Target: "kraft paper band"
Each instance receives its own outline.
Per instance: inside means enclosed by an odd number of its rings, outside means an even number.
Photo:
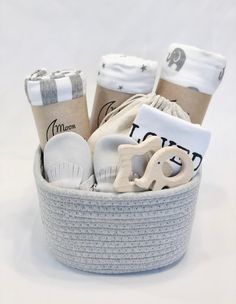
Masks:
[[[101,86],[97,85],[94,101],[93,107],[90,124],[91,126],[91,133],[92,133],[98,128],[102,121],[105,116],[110,112],[119,106],[126,100],[135,94],[126,93],[118,91],[107,89]]]
[[[59,133],[68,131],[72,131],[79,134],[87,140],[90,135],[89,121],[87,107],[86,96],[82,96],[82,97],[75,99],[58,103],[40,106],[31,106],[35,121],[38,133],[41,148],[43,149],[47,141],[53,136]]]
[[[156,93],[160,95],[165,97],[170,100],[175,100],[183,109],[186,112],[190,115],[191,122],[194,123],[201,124],[207,110],[211,97],[211,95],[199,92],[189,88],[180,86],[167,81],[160,78],[157,88]]]

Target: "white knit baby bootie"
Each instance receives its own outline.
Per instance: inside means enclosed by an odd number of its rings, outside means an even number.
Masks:
[[[44,151],[44,166],[45,172],[49,182],[60,187],[68,188],[85,189],[90,189],[93,185],[93,170],[91,153],[88,145],[86,141],[79,135],[73,132],[67,132],[56,135],[49,140],[45,146]]]
[[[135,145],[138,143],[133,139],[127,135],[115,134],[105,136],[98,141],[95,147],[94,154],[94,172],[97,183],[95,190],[101,192],[115,192],[113,185],[118,171],[118,166],[119,158],[118,149],[119,145],[124,144],[131,144]],[[138,176],[142,176],[145,170],[148,160],[149,159],[145,156],[135,156],[132,161],[132,172],[131,174],[134,178]]]

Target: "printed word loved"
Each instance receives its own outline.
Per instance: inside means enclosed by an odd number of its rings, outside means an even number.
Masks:
[[[185,151],[191,158],[194,164],[194,171],[197,171],[201,164],[203,158],[202,155],[195,151],[191,151],[187,148],[180,145],[174,141],[170,139],[164,137],[160,137],[160,138],[162,141],[162,147],[169,146],[176,146],[181,149]],[[138,139],[137,142],[139,143],[151,136],[159,136],[159,135],[153,132],[146,132],[143,138]],[[133,123],[129,136],[132,137],[134,137],[135,130],[140,127],[137,124]],[[174,157],[169,160],[179,166],[181,166],[182,165],[179,159],[180,158]]]

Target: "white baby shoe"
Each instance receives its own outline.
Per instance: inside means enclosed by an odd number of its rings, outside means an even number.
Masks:
[[[118,171],[118,166],[119,158],[118,149],[119,145],[124,144],[130,144],[137,145],[136,141],[127,135],[115,134],[105,136],[98,141],[95,147],[93,159],[94,159],[94,172],[97,183],[95,190],[103,192],[115,192],[113,185]],[[141,177],[145,170],[149,158],[145,155],[143,156],[135,156],[132,161],[132,174],[131,178]]]
[[[45,172],[49,182],[60,187],[69,188],[83,189],[87,189],[87,190],[93,186],[94,179],[93,178],[93,170],[91,153],[88,145],[86,141],[79,135],[73,132],[64,132],[66,133],[61,133],[54,136],[46,143],[44,150],[44,166]]]

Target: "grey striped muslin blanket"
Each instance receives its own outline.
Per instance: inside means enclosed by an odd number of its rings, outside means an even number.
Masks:
[[[46,105],[54,103],[66,101],[78,98],[85,95],[86,84],[84,76],[82,72],[78,70],[66,70],[51,72],[51,73],[44,69],[37,70],[25,79],[25,91],[27,96],[30,103],[35,106]]]

